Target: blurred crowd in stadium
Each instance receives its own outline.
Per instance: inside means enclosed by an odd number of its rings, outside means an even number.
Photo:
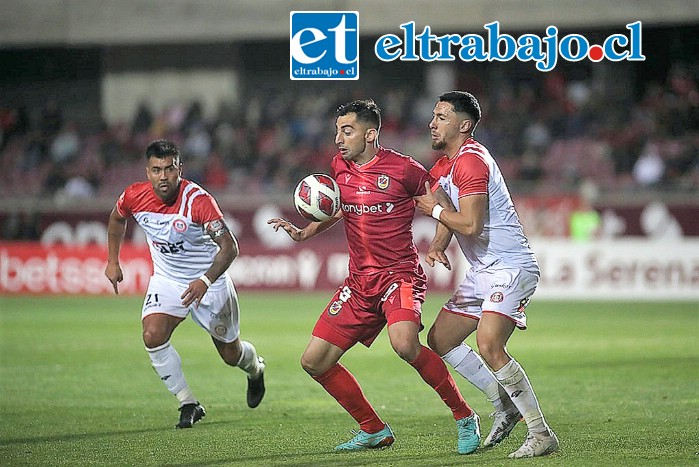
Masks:
[[[44,109],[0,108],[0,195],[4,197],[49,197],[60,200],[116,196],[127,183],[144,178],[142,152],[149,141],[160,137],[176,141],[182,149],[187,178],[195,180],[216,194],[288,193],[299,179],[309,172],[326,172],[334,149],[332,115],[337,105],[351,97],[339,88],[329,86],[304,93],[294,92],[261,93],[240,104],[221,103],[216,116],[205,116],[201,104],[183,101],[156,112],[143,103],[130,121],[114,125],[96,124],[81,128],[74,115],[67,115],[54,100],[47,100]],[[492,152],[515,190],[555,191],[576,189],[583,180],[593,181],[600,189],[635,191],[649,187],[691,193],[699,189],[699,88],[693,70],[674,64],[663,83],[649,83],[632,102],[611,102],[597,90],[592,80],[568,81],[556,72],[540,74],[536,80],[473,90],[484,106],[484,117],[476,135]],[[381,144],[409,153],[429,166],[437,155],[430,149],[427,125],[437,96],[417,95],[409,89],[395,89],[371,95],[384,109]]]

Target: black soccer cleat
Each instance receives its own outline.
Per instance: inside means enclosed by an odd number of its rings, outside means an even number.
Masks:
[[[199,403],[199,402],[182,405],[178,410],[180,411],[180,416],[179,423],[174,428],[192,428],[194,424],[203,418],[206,414],[204,407]]]
[[[264,374],[265,366],[263,357],[258,357],[258,361],[261,368],[259,375],[256,379],[251,379],[248,375],[247,398],[247,405],[251,408],[256,408],[261,402],[265,394]]]

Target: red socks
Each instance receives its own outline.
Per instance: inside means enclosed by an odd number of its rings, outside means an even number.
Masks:
[[[383,429],[385,424],[380,418],[364,395],[362,390],[354,376],[343,366],[339,362],[336,365],[321,375],[314,378],[330,395],[334,397],[343,408],[358,422],[360,429],[367,433],[375,433]]]
[[[342,364],[338,363],[323,374],[314,378],[357,422],[362,430],[367,433],[375,433],[383,429],[385,425],[366,398],[356,379]],[[426,383],[432,387],[451,410],[456,420],[470,416],[473,412],[461,395],[453,379],[441,358],[434,352],[423,345],[421,351],[416,360],[411,363]]]
[[[418,372],[424,381],[434,389],[445,403],[452,410],[455,420],[470,416],[473,412],[466,402],[463,398],[445,364],[442,360],[435,352],[424,346],[423,345],[421,351],[416,360],[410,363]]]

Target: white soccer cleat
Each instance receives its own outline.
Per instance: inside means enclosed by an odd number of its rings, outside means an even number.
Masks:
[[[529,433],[521,447],[508,456],[510,458],[526,458],[544,456],[555,452],[559,446],[559,442],[554,432],[549,429],[548,433]]]
[[[490,432],[484,441],[483,446],[486,447],[492,447],[503,441],[513,430],[521,417],[520,413],[514,408],[514,412],[508,411],[496,411],[491,414],[489,418],[493,418],[493,424]]]

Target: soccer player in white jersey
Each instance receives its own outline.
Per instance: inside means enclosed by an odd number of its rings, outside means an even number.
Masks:
[[[493,427],[484,442],[485,447],[494,446],[508,436],[522,416],[526,422],[528,435],[521,447],[508,456],[512,458],[543,456],[558,450],[558,439],[545,421],[533,389],[522,367],[507,353],[506,344],[515,328],[526,329],[525,309],[538,284],[540,274],[537,262],[525,236],[503,177],[495,161],[486,148],[473,138],[473,134],[482,114],[476,98],[468,92],[454,91],[440,95],[429,124],[433,149],[445,152],[444,156],[436,162],[430,173],[449,196],[456,210],[443,209],[429,189],[426,195],[417,198],[419,211],[439,220],[435,237],[426,256],[426,262],[431,266],[438,262],[450,267],[445,251],[453,232],[463,253],[471,266],[461,284],[440,311],[428,334],[428,344],[460,374],[482,391],[495,407]],[[464,341],[474,330],[480,355],[472,350]]]
[[[184,377],[180,356],[169,341],[174,330],[190,313],[195,323],[209,333],[218,352],[227,365],[240,367],[247,375],[247,403],[250,408],[258,407],[264,395],[264,362],[252,344],[240,339],[238,298],[234,286],[226,271],[239,253],[237,241],[225,224],[222,213],[214,198],[200,186],[183,178],[179,148],[170,141],[158,140],[150,143],[145,152],[147,182],[134,183],[123,191],[110,215],[108,227],[108,260],[105,273],[118,295],[118,283],[124,279],[118,258],[128,218],[132,217],[145,231],[154,268],[142,309],[143,340],[153,367],[167,388],[179,401],[180,418],[175,428],[190,428],[205,415],[205,410],[192,393]]]

